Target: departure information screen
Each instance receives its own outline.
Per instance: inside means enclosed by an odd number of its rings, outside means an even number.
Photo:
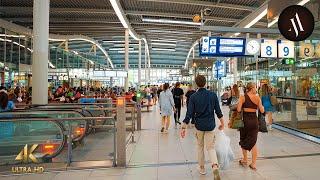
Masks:
[[[200,45],[200,56],[244,56],[245,54],[245,39],[241,38],[234,38],[214,37],[203,37],[201,42]]]

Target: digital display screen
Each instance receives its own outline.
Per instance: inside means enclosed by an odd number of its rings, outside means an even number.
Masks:
[[[203,37],[200,46],[200,56],[244,56],[245,54],[245,39],[241,38],[232,38],[214,37]]]

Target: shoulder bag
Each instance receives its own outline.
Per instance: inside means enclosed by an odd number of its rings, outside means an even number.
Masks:
[[[278,105],[278,101],[276,97],[277,96],[272,95],[268,96],[270,97],[270,101],[273,106]]]

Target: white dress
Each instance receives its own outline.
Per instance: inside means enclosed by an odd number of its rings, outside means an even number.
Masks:
[[[164,116],[168,116],[172,115],[173,111],[174,103],[173,96],[170,90],[165,90],[167,91],[162,91],[160,94],[159,98],[159,102],[161,111],[161,115]]]

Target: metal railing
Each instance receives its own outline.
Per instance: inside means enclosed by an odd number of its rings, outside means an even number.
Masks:
[[[63,131],[63,136],[66,136],[67,151],[66,160],[66,165],[68,168],[73,161],[72,155],[73,149],[73,144],[72,137],[75,137],[72,133],[74,129],[72,125],[69,124],[74,121],[82,121],[84,120],[88,122],[93,121],[103,121],[112,120],[113,124],[106,124],[98,125],[90,124],[91,128],[96,129],[111,129],[113,134],[113,152],[111,153],[113,157],[113,161],[112,162],[113,166],[125,166],[125,162],[126,156],[124,152],[129,143],[134,143],[135,133],[136,130],[141,130],[141,108],[135,103],[131,103],[125,104],[125,107],[113,107],[116,105],[114,103],[110,104],[111,103],[77,103],[69,104],[54,103],[46,105],[29,105],[24,108],[20,108],[13,112],[7,112],[7,114],[23,113],[27,114],[31,112],[49,112],[49,111],[53,113],[60,110],[64,110],[69,112],[72,108],[74,110],[79,109],[87,111],[100,111],[109,112],[100,117],[83,117],[63,118],[41,117],[37,117],[19,118],[9,117],[6,119],[0,119],[0,124],[6,122],[14,122],[14,123],[27,121],[32,122],[38,122],[42,121],[49,122],[56,122],[60,124],[67,124],[61,128]],[[125,138],[120,138],[126,135],[126,129],[129,129],[129,135]],[[126,115],[128,115],[129,126],[127,127],[125,123],[127,119]],[[125,128],[121,128],[121,123],[124,123]],[[123,110],[123,114],[121,113]]]
[[[275,111],[273,114],[274,124],[278,127],[283,130],[285,128],[289,129],[291,133],[296,132],[300,134],[303,134],[303,138],[305,138],[310,140],[320,142],[320,100],[316,99],[296,98],[291,97],[287,97],[277,96],[278,103],[275,107]],[[308,138],[306,136],[311,136]]]
[[[0,119],[0,124],[3,123],[13,122],[13,123],[30,121],[34,122],[38,121],[55,122],[67,122],[67,124],[69,124],[68,128],[64,130],[63,135],[65,135],[67,138],[67,152],[66,165],[69,167],[72,161],[72,137],[73,127],[70,123],[73,121],[86,120],[99,120],[110,119],[110,117],[84,117],[66,118],[62,118],[64,119],[58,118],[31,118],[33,117],[25,119],[19,118],[14,118]],[[117,161],[116,152],[116,137],[115,132],[116,134],[116,127],[114,122],[113,125],[108,125],[109,128],[113,130],[114,141],[113,148],[113,165],[116,166],[116,159]]]

